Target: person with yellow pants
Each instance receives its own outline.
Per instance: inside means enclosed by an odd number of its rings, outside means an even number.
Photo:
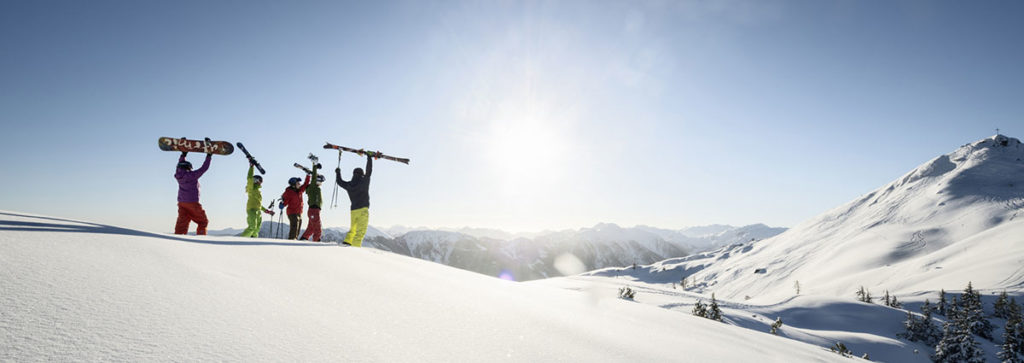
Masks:
[[[247,227],[240,236],[245,237],[258,237],[262,223],[262,216],[260,212],[266,213],[272,216],[275,215],[273,211],[262,207],[262,195],[260,190],[263,179],[258,175],[254,175],[254,165],[250,160],[250,166],[248,170],[246,189],[248,197],[246,206],[247,214]]]
[[[340,167],[336,169],[336,181],[341,187],[345,189],[349,196],[351,204],[350,229],[342,244],[360,247],[364,238],[368,224],[369,212],[369,195],[368,191],[372,172],[372,162],[375,156],[380,153],[366,152],[362,149],[358,153],[367,157],[365,174],[362,168],[354,168],[353,173],[352,180],[348,181],[343,180],[341,176]]]

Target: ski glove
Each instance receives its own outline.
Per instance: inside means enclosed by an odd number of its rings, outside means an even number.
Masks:
[[[280,202],[279,205],[279,209],[284,209],[285,204],[283,203],[285,202]]]
[[[276,213],[271,210],[265,209],[264,212],[272,216],[276,215],[274,214]]]

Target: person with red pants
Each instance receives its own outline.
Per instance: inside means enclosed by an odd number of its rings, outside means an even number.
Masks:
[[[303,201],[302,196],[310,182],[310,175],[307,175],[304,183],[300,186],[299,182],[301,179],[294,177],[289,179],[289,185],[281,196],[280,208],[287,206],[286,213],[289,219],[290,225],[289,240],[294,240],[298,238],[302,223],[301,214],[303,207]]]
[[[187,234],[190,223],[194,221],[198,225],[196,235],[206,235],[208,222],[208,218],[199,201],[199,178],[208,170],[213,153],[208,153],[202,166],[198,170],[192,171],[192,164],[185,159],[188,152],[182,152],[178,162],[175,177],[179,185],[178,192],[178,215],[174,232],[176,234]]]
[[[312,169],[311,179],[315,180],[315,183],[309,185],[306,190],[307,197],[309,205],[307,215],[309,219],[308,225],[300,240],[310,240],[314,242],[319,242],[322,236],[322,232],[320,214],[322,201],[321,186],[325,180],[325,176],[317,174],[322,165],[316,162]]]

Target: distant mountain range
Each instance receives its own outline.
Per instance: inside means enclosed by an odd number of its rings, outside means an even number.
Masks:
[[[511,233],[495,229],[469,228],[435,230],[423,228],[393,227],[383,230],[370,226],[363,245],[484,274],[522,281],[559,276],[608,267],[651,263],[670,258],[684,256],[736,243],[768,238],[784,232],[786,228],[775,228],[760,224],[737,227],[725,225],[715,225],[673,230],[644,226],[624,228],[614,224],[602,223],[589,228],[531,233]],[[271,238],[277,229],[287,230],[287,225],[269,221],[263,223],[259,237]],[[324,229],[323,241],[341,241],[348,230],[339,228]],[[570,255],[582,270],[559,268],[558,260]],[[242,229],[226,229],[208,232],[212,235],[239,235]]]

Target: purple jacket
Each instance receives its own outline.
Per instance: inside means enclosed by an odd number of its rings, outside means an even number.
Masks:
[[[199,169],[192,171],[188,171],[179,167],[174,175],[179,185],[177,202],[199,202],[199,184],[198,179],[206,172],[209,167],[212,155],[208,154],[203,164]],[[183,154],[179,159],[179,163],[185,161],[185,157]]]

